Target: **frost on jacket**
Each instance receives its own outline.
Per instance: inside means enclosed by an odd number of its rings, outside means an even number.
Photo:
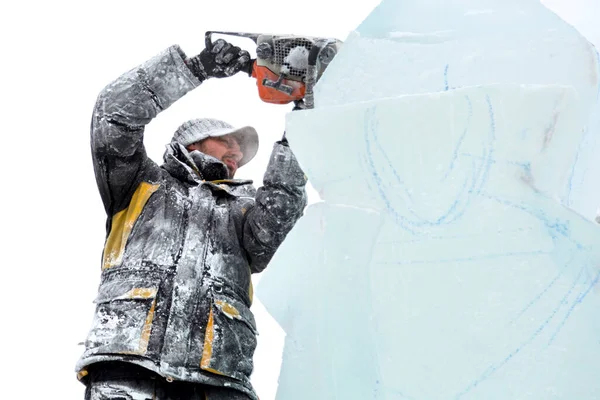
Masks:
[[[275,143],[262,187],[257,190],[246,180],[203,181],[191,167],[185,149],[175,143],[170,145],[161,166],[149,159],[143,145],[144,127],[158,114],[200,84],[183,62],[185,56],[178,46],[172,47],[109,84],[99,95],[92,118],[91,141],[96,179],[107,215],[107,233],[95,316],[86,344],[86,349],[77,365],[80,378],[86,375],[86,366],[99,361],[120,360],[142,365],[167,378],[234,387],[256,398],[249,379],[253,368],[252,359],[256,344],[256,326],[250,307],[252,300],[251,273],[262,271],[302,213],[306,204],[305,177],[287,143]]]

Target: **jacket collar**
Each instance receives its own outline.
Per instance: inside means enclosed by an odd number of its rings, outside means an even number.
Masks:
[[[171,143],[166,146],[167,147],[163,156],[164,163],[162,166],[169,174],[181,181],[197,185],[203,181],[203,178],[201,172],[190,157],[188,152],[183,146],[178,143]]]
[[[225,191],[233,195],[227,186],[236,186],[248,184],[252,184],[253,180],[241,179],[228,179],[224,176],[219,179],[211,181],[205,181],[203,175],[197,164],[193,161],[185,147],[178,143],[171,143],[166,146],[166,150],[163,156],[164,163],[162,166],[169,174],[181,181],[195,185],[206,184],[213,189],[219,191]]]

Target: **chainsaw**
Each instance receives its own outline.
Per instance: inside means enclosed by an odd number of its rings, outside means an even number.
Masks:
[[[251,39],[256,43],[256,59],[250,64],[247,73],[256,79],[260,98],[267,103],[282,104],[295,103],[295,109],[310,109],[314,107],[314,86],[341,47],[342,42],[338,39],[295,35],[281,35],[220,31],[207,31],[205,37],[207,47],[212,46],[212,35],[216,34],[243,37]]]

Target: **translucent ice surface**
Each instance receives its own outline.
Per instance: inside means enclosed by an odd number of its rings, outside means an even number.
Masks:
[[[384,1],[350,37],[317,86],[315,109],[288,115],[287,134],[299,160],[324,201],[311,205],[275,256],[256,289],[259,297],[286,333],[277,399],[489,399],[595,399],[600,397],[600,284],[600,227],[569,204],[587,194],[584,185],[575,185],[576,168],[590,169],[581,160],[582,145],[598,138],[590,123],[597,110],[599,60],[593,47],[569,26],[534,0]]]
[[[315,89],[317,108],[401,95],[446,91],[467,86],[504,83],[570,85],[576,89],[586,107],[595,107],[594,115],[582,128],[588,133],[578,148],[577,159],[573,166],[570,178],[560,196],[562,202],[591,220],[595,219],[600,202],[600,188],[597,177],[600,165],[600,108],[597,102],[599,67],[597,50],[570,26],[536,0],[388,0],[382,2],[345,42],[344,47]]]

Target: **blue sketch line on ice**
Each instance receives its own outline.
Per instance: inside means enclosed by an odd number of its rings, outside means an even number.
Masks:
[[[398,184],[403,188],[404,193],[411,202],[413,201],[412,196],[407,188],[405,183],[402,179],[398,173],[389,157],[383,148],[381,144],[377,139],[377,130],[376,128],[373,132],[374,142],[382,157],[391,171]],[[374,167],[374,161],[373,164]]]
[[[444,90],[447,91],[449,90],[448,73],[449,68],[449,64],[446,64],[444,72]]]
[[[410,220],[406,217],[401,215],[394,207],[385,190],[386,186],[375,164],[375,158],[373,154],[373,143],[391,170],[398,183],[407,194],[408,192],[403,182],[378,139],[378,122],[375,116],[376,106],[373,106],[366,111],[364,127],[367,165],[370,170],[379,193],[386,207],[401,227],[412,233],[417,233],[415,229],[425,226],[437,226],[450,223],[464,215],[474,197],[480,194],[488,178],[493,159],[495,136],[496,132],[495,117],[493,108],[490,98],[486,94],[486,99],[490,121],[490,131],[488,137],[489,142],[479,165],[473,167],[471,181],[466,177],[461,189],[450,206],[445,213],[433,221],[427,220],[416,214],[413,207],[406,205],[402,207],[416,219]]]
[[[455,220],[462,216],[467,209],[473,196],[479,196],[488,180],[491,167],[495,161],[494,158],[494,149],[496,137],[496,122],[494,109],[489,95],[485,95],[490,122],[487,153],[481,158],[481,164],[479,169],[475,168],[472,169],[473,175],[473,184],[469,192],[470,196],[459,215],[455,216],[453,220]]]
[[[567,187],[565,196],[562,201],[563,204],[569,207],[573,205],[571,197],[572,196],[574,180],[577,167],[582,150],[586,141],[585,140],[589,132],[589,127],[586,127],[585,131],[584,136],[579,144],[576,154],[570,169],[569,178],[567,183]]]
[[[452,222],[463,216],[474,197],[479,196],[488,180],[489,174],[491,167],[494,162],[494,148],[496,137],[496,125],[494,109],[489,95],[486,95],[486,100],[490,122],[487,151],[484,156],[481,157],[481,164],[478,169],[475,165],[472,169],[472,184],[466,197],[465,203],[460,210],[456,206],[460,197],[458,197],[447,216],[450,216],[451,211],[457,210],[457,214],[453,216],[453,218],[447,221],[445,220],[439,221],[447,223]]]
[[[364,127],[365,133],[364,137],[365,141],[366,157],[368,166],[381,198],[384,202],[386,208],[392,215],[395,219],[398,225],[404,229],[414,234],[417,232],[409,227],[410,225],[405,217],[399,214],[391,204],[385,193],[383,183],[381,178],[374,163],[374,158],[371,150],[372,146],[370,136],[378,127],[378,122],[375,117],[376,106],[372,106],[365,111],[365,123]]]
[[[567,297],[568,298],[575,287],[579,278],[583,272],[584,268],[582,268],[579,276],[558,305],[553,311],[533,333],[528,339],[523,342],[514,350],[506,356],[503,360],[496,364],[489,367],[465,389],[456,395],[456,399],[460,398],[477,387],[480,384],[487,379],[510,361],[517,355],[527,346],[536,339],[549,324],[550,322],[566,302]]]
[[[403,188],[404,193],[408,195],[409,193],[403,182],[386,153],[378,139],[378,122],[375,116],[376,107],[374,106],[367,111],[365,119],[365,137],[368,163],[380,194],[386,205],[386,207],[392,214],[400,226],[412,233],[417,233],[408,227],[411,225],[417,227],[427,224],[427,221],[425,221],[416,214],[411,206],[406,205],[406,210],[418,220],[422,222],[415,221],[411,221],[407,218],[399,214],[397,210],[393,207],[391,202],[386,193],[385,186],[375,165],[375,160],[371,150],[371,141],[370,136],[372,136],[374,144],[389,168],[390,168],[399,185]],[[409,197],[411,201],[413,200]]]
[[[519,210],[531,215],[535,217],[546,225],[549,230],[550,235],[554,238],[558,237],[554,232],[558,233],[566,238],[570,238],[570,231],[567,222],[561,221],[558,219],[554,220],[546,215],[541,209],[538,209],[521,204],[495,196],[485,196],[490,199]]]
[[[600,279],[600,269],[598,273],[594,278],[586,290],[584,290],[582,294],[581,293],[570,307],[567,313],[563,319],[550,339],[548,345],[551,345],[570,317],[574,310],[577,305],[582,303],[585,298],[593,288],[593,287],[597,285]],[[587,265],[583,265],[582,272],[586,269]]]
[[[489,197],[492,199],[504,204],[518,209],[538,218],[541,221],[549,228],[549,233],[553,238],[557,238],[557,234],[566,238],[570,242],[579,250],[583,250],[583,245],[572,238],[570,234],[570,230],[567,223],[557,220],[553,220],[547,216],[544,212],[539,209],[535,209],[514,203],[509,201],[494,197]],[[574,304],[572,304],[565,317],[555,332],[549,343],[550,344],[566,323],[576,305],[581,303],[585,298],[591,289],[597,284],[600,277],[600,271],[595,277],[586,291],[576,299]],[[563,300],[565,300],[575,286],[586,269],[587,265],[584,265],[581,269],[578,276],[574,281],[573,285]]]
[[[399,214],[397,212],[391,204],[384,192],[382,180],[374,164],[374,158],[371,149],[371,141],[369,137],[373,130],[376,130],[378,126],[378,122],[374,116],[377,106],[371,106],[365,112],[365,123],[364,127],[365,133],[364,137],[365,141],[366,156],[366,160],[372,176],[376,184],[376,186],[382,200],[384,201],[386,209],[390,212],[400,226],[411,233],[416,233],[414,230],[409,228],[407,219]]]
[[[468,106],[468,111],[467,122],[465,123],[465,127],[461,136],[459,139],[454,151],[452,159],[448,168],[443,178],[442,177],[442,182],[445,181],[450,173],[454,168],[456,161],[458,157],[458,153],[463,143],[470,126],[473,113],[472,103],[469,96],[465,96]]]
[[[587,269],[585,264],[580,270],[577,277],[567,292],[553,311],[537,329],[533,333],[530,337],[514,350],[503,360],[497,364],[490,367],[481,375],[461,392],[456,395],[456,399],[458,399],[475,388],[500,368],[510,361],[513,358],[526,346],[539,336],[542,331],[547,328],[550,322],[564,305],[568,303],[567,300],[577,285],[583,273]],[[496,197],[492,196],[484,196],[503,204],[518,209],[535,217],[545,224],[549,230],[549,234],[555,239],[558,235],[565,237],[579,249],[583,247],[577,242],[571,237],[569,228],[567,223],[549,218],[542,210],[529,207]],[[572,308],[577,304],[581,303],[583,300],[600,279],[600,271],[590,286],[582,295],[578,296]],[[555,336],[565,324],[571,313],[569,311],[555,332]]]
[[[455,234],[447,235],[429,235],[426,237],[417,237],[405,240],[382,240],[377,242],[381,245],[391,244],[398,245],[407,244],[421,242],[425,240],[429,241],[434,240],[464,239],[467,238],[480,238],[482,233],[476,233]],[[534,229],[531,227],[520,227],[520,228],[504,231],[502,230],[496,231],[503,234],[510,233],[512,234],[520,232],[531,231]]]
[[[529,162],[518,162],[516,161],[504,160],[491,159],[488,161],[492,164],[503,164],[515,166],[521,168],[526,171],[531,170],[531,163]],[[470,158],[482,160],[487,159],[485,157],[468,153],[461,153],[460,156],[465,157],[470,157]]]
[[[489,95],[486,95],[486,101],[488,105],[488,109],[490,121],[490,136],[489,138],[490,142],[489,153],[485,160],[486,165],[483,172],[484,176],[480,180],[480,184],[476,194],[480,194],[483,189],[484,184],[487,182],[491,166],[494,160],[493,156],[494,154],[494,146],[496,138],[496,125],[495,114],[493,106]]]
[[[454,257],[446,259],[418,260],[392,261],[388,262],[384,261],[377,262],[377,264],[386,265],[412,265],[416,264],[449,263],[457,262],[458,263],[476,261],[495,259],[500,259],[505,257],[526,256],[551,255],[552,252],[537,250],[535,251],[509,252],[494,254],[488,254],[479,256],[459,257]]]
[[[552,238],[558,238],[557,234],[567,239],[571,243],[579,249],[584,249],[583,245],[571,237],[568,221],[561,221],[558,219],[553,219],[549,217],[539,208],[530,207],[523,204],[519,204],[496,196],[486,195],[482,194],[483,197],[496,201],[504,205],[517,209],[537,218],[539,220],[547,227]]]
[[[493,111],[489,97],[486,96],[489,105],[490,121],[490,144],[485,157],[483,157],[479,166],[473,166],[472,171],[472,178],[470,187],[466,189],[468,177],[466,178],[461,190],[455,200],[446,213],[438,218],[438,220],[433,223],[429,223],[429,225],[440,225],[443,223],[449,223],[461,217],[469,206],[472,196],[480,193],[482,185],[477,190],[478,178],[479,176],[479,181],[485,181],[487,178],[487,171],[491,167],[491,163],[493,151],[493,141],[495,138],[495,123]],[[465,201],[461,208],[459,208],[460,201]],[[469,98],[468,101],[472,110],[472,104]],[[467,197],[466,200],[462,198]]]
[[[567,264],[551,281],[539,294],[534,297],[532,301],[521,310],[510,322],[510,324],[513,324],[524,314],[544,296],[556,283],[563,276],[566,269],[570,264],[574,257],[573,255],[570,260]],[[552,254],[552,252],[548,252],[548,254]]]
[[[497,160],[493,159],[488,162],[493,164],[514,166],[520,168],[522,171],[522,180],[529,184],[530,188],[539,193],[539,191],[533,184],[533,178],[531,162],[520,162],[505,160]],[[481,156],[465,153],[459,155],[466,158],[468,157],[476,159],[482,159]]]

